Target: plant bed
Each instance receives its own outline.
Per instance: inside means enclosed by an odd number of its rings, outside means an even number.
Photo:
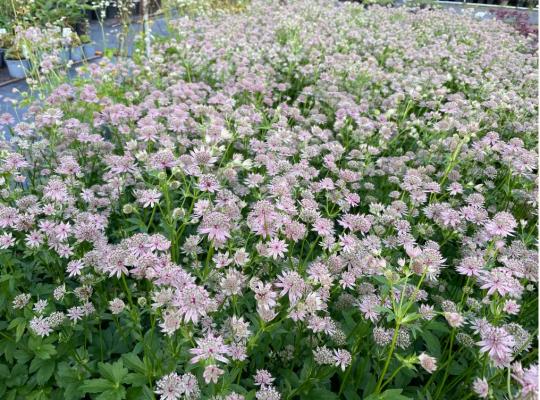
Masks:
[[[499,21],[482,21],[437,10],[416,10],[302,0],[279,6],[256,0],[244,13],[182,18],[171,23],[171,37],[155,40],[149,59],[139,47],[132,57],[84,65],[75,79],[61,81],[32,103],[32,123],[1,115],[0,122],[14,135],[1,154],[0,279],[0,373],[11,378],[0,382],[0,396],[28,398],[41,394],[53,399],[290,399],[406,400],[415,399],[531,398],[538,392],[538,258],[537,173],[538,66],[535,43]]]

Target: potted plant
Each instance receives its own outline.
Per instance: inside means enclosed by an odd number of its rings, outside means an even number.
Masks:
[[[82,42],[81,44],[81,40],[79,37],[76,33],[72,33],[71,40],[71,58],[74,62],[78,62],[83,60],[84,56]]]
[[[93,57],[95,54],[95,47],[94,42],[91,40],[90,36],[85,34],[86,35],[81,35],[80,38],[82,44],[84,55],[86,59]]]
[[[28,75],[31,66],[29,61],[24,54],[23,50],[20,48],[15,46],[11,46],[7,51],[5,55],[5,61],[8,68],[9,75],[14,78],[24,78]]]
[[[6,51],[13,45],[13,36],[8,33],[5,29],[0,29],[0,67],[4,66],[3,65]]]
[[[70,28],[62,28],[61,33],[61,38],[60,43],[59,54],[58,55],[61,61],[61,62],[66,63],[70,60],[71,55],[70,54],[70,49],[72,34],[72,32]]]

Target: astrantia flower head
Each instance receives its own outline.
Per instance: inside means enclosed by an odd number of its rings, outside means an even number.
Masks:
[[[499,236],[503,237],[510,236],[513,232],[516,227],[517,227],[517,223],[514,217],[510,213],[506,212],[500,212],[495,215],[491,221],[489,221],[485,224],[485,228],[488,233],[493,236]]]
[[[197,381],[195,376],[190,373],[187,373],[181,376],[174,372],[173,372],[158,380],[156,384],[157,389],[155,393],[159,394],[161,400],[179,400],[184,398],[189,399],[195,399],[199,398],[200,392]]]
[[[205,337],[197,340],[197,347],[190,350],[190,353],[194,355],[191,360],[191,363],[196,363],[202,360],[215,360],[220,361],[224,363],[228,363],[228,359],[224,356],[228,354],[229,348],[228,346],[224,344],[223,338],[220,336],[215,336],[210,333]]]
[[[212,382],[212,383],[216,384],[218,381],[221,375],[222,375],[226,372],[225,371],[215,365],[212,364],[205,367],[203,374],[204,379],[207,384]]]
[[[483,339],[476,344],[480,346],[480,351],[483,353],[488,353],[495,366],[500,367],[508,365],[512,358],[513,348],[515,341],[512,335],[502,328],[496,327],[490,327],[482,332],[481,333],[481,339]]]
[[[161,196],[161,194],[158,190],[154,189],[150,189],[146,190],[142,190],[136,193],[137,197],[137,201],[143,206],[143,208],[151,207],[151,208],[158,204]]]
[[[255,385],[263,387],[271,386],[274,380],[275,380],[270,373],[266,370],[257,370],[257,372],[255,376],[254,377]]]
[[[475,393],[481,398],[487,398],[489,394],[489,386],[487,380],[484,378],[478,378],[478,377],[474,380],[472,388]]]
[[[341,349],[335,349],[333,352],[333,357],[334,365],[338,367],[343,371],[350,365],[352,359],[351,355],[347,350]]]
[[[432,373],[437,369],[437,360],[433,357],[425,353],[421,353],[418,357],[420,364],[427,372]]]
[[[28,293],[21,293],[15,297],[12,303],[14,309],[21,309],[25,307],[29,302],[32,296]]]

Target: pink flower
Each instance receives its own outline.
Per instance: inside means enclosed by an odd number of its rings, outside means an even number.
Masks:
[[[40,316],[36,317],[34,317],[30,322],[29,326],[32,331],[37,335],[43,337],[48,336],[53,330],[50,325],[48,318]]]
[[[287,250],[287,245],[285,241],[275,238],[274,237],[267,245],[267,254],[274,259],[281,258],[283,258],[285,253]]]
[[[509,294],[515,297],[519,296],[523,290],[519,281],[512,277],[511,272],[505,268],[499,267],[501,268],[495,268],[490,271],[486,271],[482,273],[479,280],[481,284],[481,289],[488,289],[487,295],[490,295],[496,292],[502,296]]]
[[[276,305],[276,300],[277,295],[274,291],[273,293],[271,284],[264,284],[260,281],[258,281],[253,289],[255,293],[255,298],[257,302],[258,307],[268,311]]]
[[[306,288],[306,284],[302,278],[297,272],[293,271],[287,271],[277,277],[278,281],[275,285],[277,287],[282,288],[282,289],[279,295],[283,296],[288,293],[289,299],[291,304],[295,304],[302,296]]]
[[[445,312],[444,315],[447,321],[451,327],[456,328],[462,326],[464,322],[464,319],[462,315],[456,312]]]
[[[190,350],[190,353],[195,356],[191,359],[191,363],[196,363],[202,360],[217,360],[228,364],[228,360],[225,356],[229,351],[229,346],[225,345],[221,336],[214,336],[211,332],[206,337],[197,340],[197,347]]]
[[[506,212],[498,212],[493,218],[485,224],[485,228],[488,233],[493,236],[499,236],[503,237],[510,236],[513,232],[516,227],[517,227],[517,223],[514,217],[510,213]]]
[[[156,384],[157,388],[156,393],[160,395],[160,400],[168,400],[193,399],[198,398],[200,392],[196,378],[192,373],[187,373],[181,376],[174,372],[173,372],[158,380]]]
[[[474,276],[479,277],[482,271],[483,271],[483,267],[485,263],[482,258],[478,257],[465,257],[459,264],[456,269],[458,273],[467,276]]]
[[[539,390],[539,377],[538,364],[531,365],[530,367],[524,370],[521,368],[521,364],[518,364],[519,368],[515,369],[513,368],[515,372],[512,375],[521,386],[521,394],[523,398],[531,394],[533,399],[536,394],[537,397]]]
[[[254,377],[255,385],[258,386],[264,387],[269,386],[271,386],[274,380],[275,380],[270,373],[266,370],[262,369],[263,370],[257,370],[256,374]]]
[[[145,208],[149,207],[153,208],[159,201],[161,194],[158,190],[154,189],[147,190],[140,190],[136,192],[137,202],[141,204]]]
[[[483,398],[487,398],[489,393],[489,386],[487,380],[484,378],[480,378],[476,377],[473,383],[473,390],[479,397]]]
[[[80,260],[73,260],[69,262],[66,268],[66,272],[67,272],[69,277],[77,276],[81,275],[82,268],[83,270],[85,266],[84,263]]]
[[[204,218],[201,224],[198,229],[199,233],[208,235],[208,241],[214,241],[218,243],[224,243],[227,239],[231,237],[230,232],[230,222],[228,218],[223,214],[219,212],[212,212],[202,217]]]
[[[208,311],[213,310],[213,303],[207,291],[203,287],[193,284],[189,284],[178,291],[173,302],[183,316],[183,318],[186,323],[192,321],[193,323],[197,323],[200,317],[206,316]]]
[[[11,233],[5,233],[1,235],[0,236],[0,249],[7,249],[15,245],[15,237],[14,239]]]
[[[480,347],[480,352],[485,353],[487,352],[491,359],[498,368],[506,365],[511,361],[513,349],[515,342],[514,338],[505,329],[497,327],[490,327],[481,332],[481,341],[477,342]]]
[[[220,376],[224,374],[224,370],[221,369],[215,365],[209,365],[205,367],[203,374],[203,376],[205,381],[208,385],[212,381],[215,385],[218,381]]]
[[[505,302],[503,307],[503,311],[511,315],[516,315],[519,313],[520,309],[520,305],[514,300],[510,299]]]
[[[350,353],[346,350],[342,349],[334,349],[333,352],[333,362],[336,367],[340,367],[343,372],[351,363],[352,358]]]
[[[437,369],[437,360],[433,357],[425,353],[421,353],[418,357],[420,364],[427,372],[432,373]]]
[[[202,192],[208,192],[212,193],[216,192],[219,188],[219,184],[215,177],[211,175],[203,175],[199,178],[199,182],[198,187]]]
[[[160,395],[160,400],[178,400],[182,398],[184,391],[183,383],[180,376],[174,372],[161,378],[156,384],[157,388],[156,393]]]
[[[318,235],[323,236],[328,236],[333,234],[334,232],[333,222],[331,220],[324,218],[317,218],[313,225],[313,231],[315,231]]]

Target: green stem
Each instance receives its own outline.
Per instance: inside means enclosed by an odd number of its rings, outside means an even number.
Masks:
[[[400,325],[400,323],[396,321],[396,327],[395,327],[389,352],[384,366],[378,381],[375,391],[376,395],[380,393],[384,377],[388,369],[397,341]]]

